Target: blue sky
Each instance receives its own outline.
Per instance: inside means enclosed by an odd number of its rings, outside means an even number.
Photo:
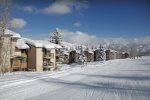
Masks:
[[[150,3],[146,0],[137,0],[131,1],[133,0],[127,1],[127,0],[123,2],[109,2],[112,0],[105,0],[108,2],[104,2],[104,0],[70,0],[64,0],[62,3],[62,0],[14,0],[12,5],[13,5],[12,11],[11,15],[12,25],[16,23],[20,25],[21,25],[21,27],[16,25],[15,27],[14,25],[14,30],[21,33],[22,36],[34,38],[46,38],[49,36],[50,32],[54,31],[56,27],[57,27],[62,30],[67,30],[70,32],[75,32],[79,31],[90,36],[100,37],[107,38],[119,38],[117,37],[128,38],[143,37],[150,36]]]

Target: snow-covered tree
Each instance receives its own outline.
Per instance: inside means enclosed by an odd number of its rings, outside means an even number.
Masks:
[[[83,47],[82,44],[79,48],[80,52],[79,57],[79,61],[83,63],[87,62],[87,59],[84,53]]]
[[[98,51],[98,55],[99,61],[104,61],[105,59],[105,53],[104,49],[102,45],[101,44]]]
[[[56,30],[51,34],[50,38],[50,42],[57,44],[60,44],[62,40],[62,36],[60,32],[59,33],[58,28],[56,28]]]
[[[86,49],[84,50],[89,51],[89,48],[87,43],[86,48]]]
[[[51,34],[50,38],[50,42],[52,42],[52,43],[61,45],[62,37],[61,33],[60,33],[58,28],[56,28],[56,30]],[[56,55],[57,62],[63,62],[64,58],[64,53],[63,53],[65,49],[66,48],[61,48],[63,49],[56,49],[57,57]],[[63,46],[62,45],[62,47],[63,47]]]

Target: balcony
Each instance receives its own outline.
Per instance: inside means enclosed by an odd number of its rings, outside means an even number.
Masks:
[[[54,66],[52,62],[44,61],[43,65],[43,69],[46,70],[52,70],[50,69],[54,67]]]
[[[27,54],[25,53],[21,53],[21,57],[27,58]]]
[[[49,54],[45,54],[44,53],[43,58],[48,59],[52,58],[51,57],[51,55]]]
[[[21,52],[15,52],[10,55],[12,56],[21,56]]]

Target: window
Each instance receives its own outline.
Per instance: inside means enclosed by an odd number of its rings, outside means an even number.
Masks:
[[[45,49],[46,48],[43,48],[43,52],[44,56],[46,56],[50,57],[51,55],[50,56],[50,51]]]
[[[44,47],[43,49],[43,53],[45,56],[46,52],[46,49]]]
[[[22,49],[24,50],[21,50],[21,53],[26,53],[26,49]]]
[[[48,50],[47,49],[46,55],[50,57],[51,55],[50,51]]]
[[[22,58],[22,63],[27,63],[27,59],[25,57],[23,60]]]

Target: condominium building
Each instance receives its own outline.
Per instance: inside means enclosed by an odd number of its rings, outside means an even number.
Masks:
[[[46,40],[35,40],[24,38],[21,37],[20,34],[9,30],[6,30],[4,35],[3,38],[4,39],[3,52],[2,50],[4,58],[3,60],[1,57],[0,62],[6,64],[4,65],[8,72],[9,71],[25,70],[40,71],[49,70],[53,70],[57,68],[56,61],[56,57],[57,53],[56,51],[57,49],[61,49],[61,46],[56,44],[54,44]]]

